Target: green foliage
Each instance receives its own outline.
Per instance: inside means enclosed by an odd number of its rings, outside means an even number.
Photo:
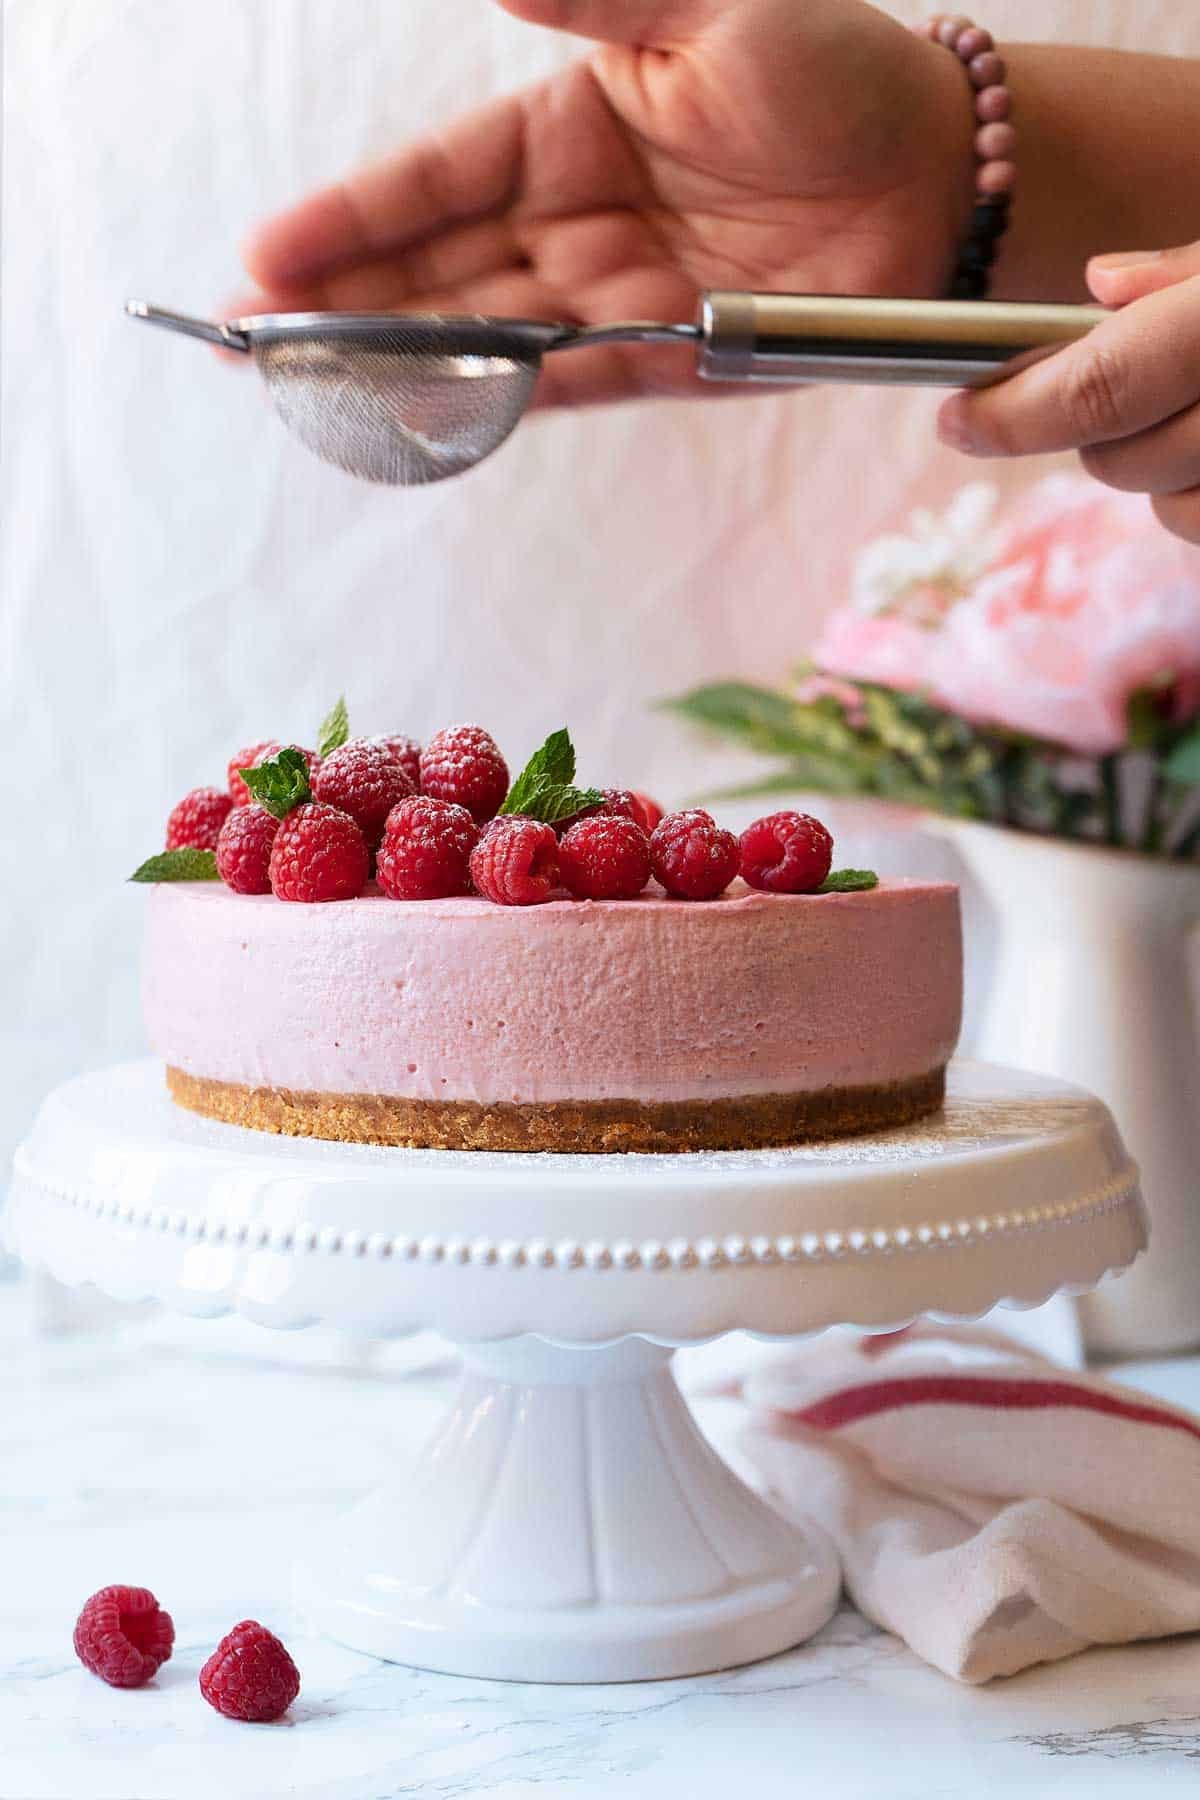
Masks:
[[[1192,786],[1200,783],[1200,722],[1196,722],[1179,740],[1165,760],[1164,771],[1168,781],[1179,786]]]
[[[666,709],[753,752],[776,758],[778,765],[756,779],[721,790],[714,798],[739,798],[807,790],[839,796],[865,795],[950,816],[1179,856],[1200,856],[1200,832],[1183,809],[1200,779],[1200,721],[1181,728],[1164,715],[1161,693],[1151,688],[1133,696],[1130,705],[1130,749],[1119,755],[1084,759],[1050,743],[1003,730],[978,727],[919,695],[864,682],[852,683],[858,703],[849,710],[836,695],[823,694],[810,700],[736,681],[705,685],[662,703]],[[1146,797],[1131,821],[1121,765],[1138,760]]]
[[[841,795],[863,794],[963,817],[993,817],[1001,800],[1006,746],[999,738],[990,740],[958,718],[935,707],[922,697],[861,683],[862,723],[850,719],[840,702],[829,695],[807,702],[742,683],[720,683],[701,687],[665,703],[667,708],[754,751],[786,757],[788,766],[762,781],[737,790],[738,794],[804,788]]]

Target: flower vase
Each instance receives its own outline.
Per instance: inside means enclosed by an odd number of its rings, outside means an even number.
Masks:
[[[1088,1351],[1125,1356],[1177,1351],[1200,1343],[1200,866],[985,825],[940,821],[963,856],[979,898],[989,906],[997,942],[990,980],[969,1049],[985,1059],[1057,1075],[1103,1096],[1140,1165],[1151,1226],[1150,1250],[1127,1274],[1080,1301]]]

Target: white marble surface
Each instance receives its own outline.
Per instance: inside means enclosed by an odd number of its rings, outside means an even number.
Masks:
[[[497,1800],[598,1800],[622,1781],[638,1800],[702,1800],[732,1792],[757,1800],[836,1792],[840,1800],[991,1800],[998,1795],[1138,1798],[1194,1790],[1200,1777],[1200,1638],[1095,1653],[978,1691],[955,1686],[847,1609],[809,1646],[745,1670],[669,1683],[586,1688],[491,1684],[389,1667],[308,1636],[288,1607],[289,1565],[296,1548],[418,1440],[445,1397],[453,1372],[429,1340],[364,1357],[327,1336],[266,1334],[233,1320],[204,1323],[122,1316],[90,1334],[51,1338],[32,1331],[29,1289],[0,1286],[0,1443],[4,1469],[0,1550],[0,1798],[7,1800],[281,1800],[285,1795],[357,1800],[488,1795]],[[149,1688],[130,1694],[111,1691],[75,1663],[69,1633],[81,1599],[113,1579],[151,1585],[176,1617],[178,1652]],[[302,1695],[283,1725],[256,1728],[224,1722],[199,1699],[195,1675],[218,1635],[243,1616],[257,1616],[286,1636],[303,1674]],[[1200,1363],[1176,1362],[1124,1372],[1171,1399],[1200,1402]],[[703,1420],[719,1440],[731,1419],[713,1402]]]

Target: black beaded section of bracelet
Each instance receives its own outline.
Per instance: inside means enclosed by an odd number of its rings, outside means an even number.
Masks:
[[[954,272],[947,291],[947,298],[963,300],[985,299],[989,291],[992,268],[997,258],[1000,242],[1009,225],[1011,195],[1003,194],[987,199],[977,199],[974,206],[968,232],[959,250]]]

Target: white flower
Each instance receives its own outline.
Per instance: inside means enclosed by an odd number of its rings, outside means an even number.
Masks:
[[[975,483],[960,490],[940,518],[928,509],[917,509],[910,518],[908,535],[898,533],[881,536],[866,545],[855,561],[852,582],[852,606],[862,615],[908,614],[920,623],[935,625],[941,615],[968,593],[995,558],[999,535],[990,527],[998,496],[991,484]]]

